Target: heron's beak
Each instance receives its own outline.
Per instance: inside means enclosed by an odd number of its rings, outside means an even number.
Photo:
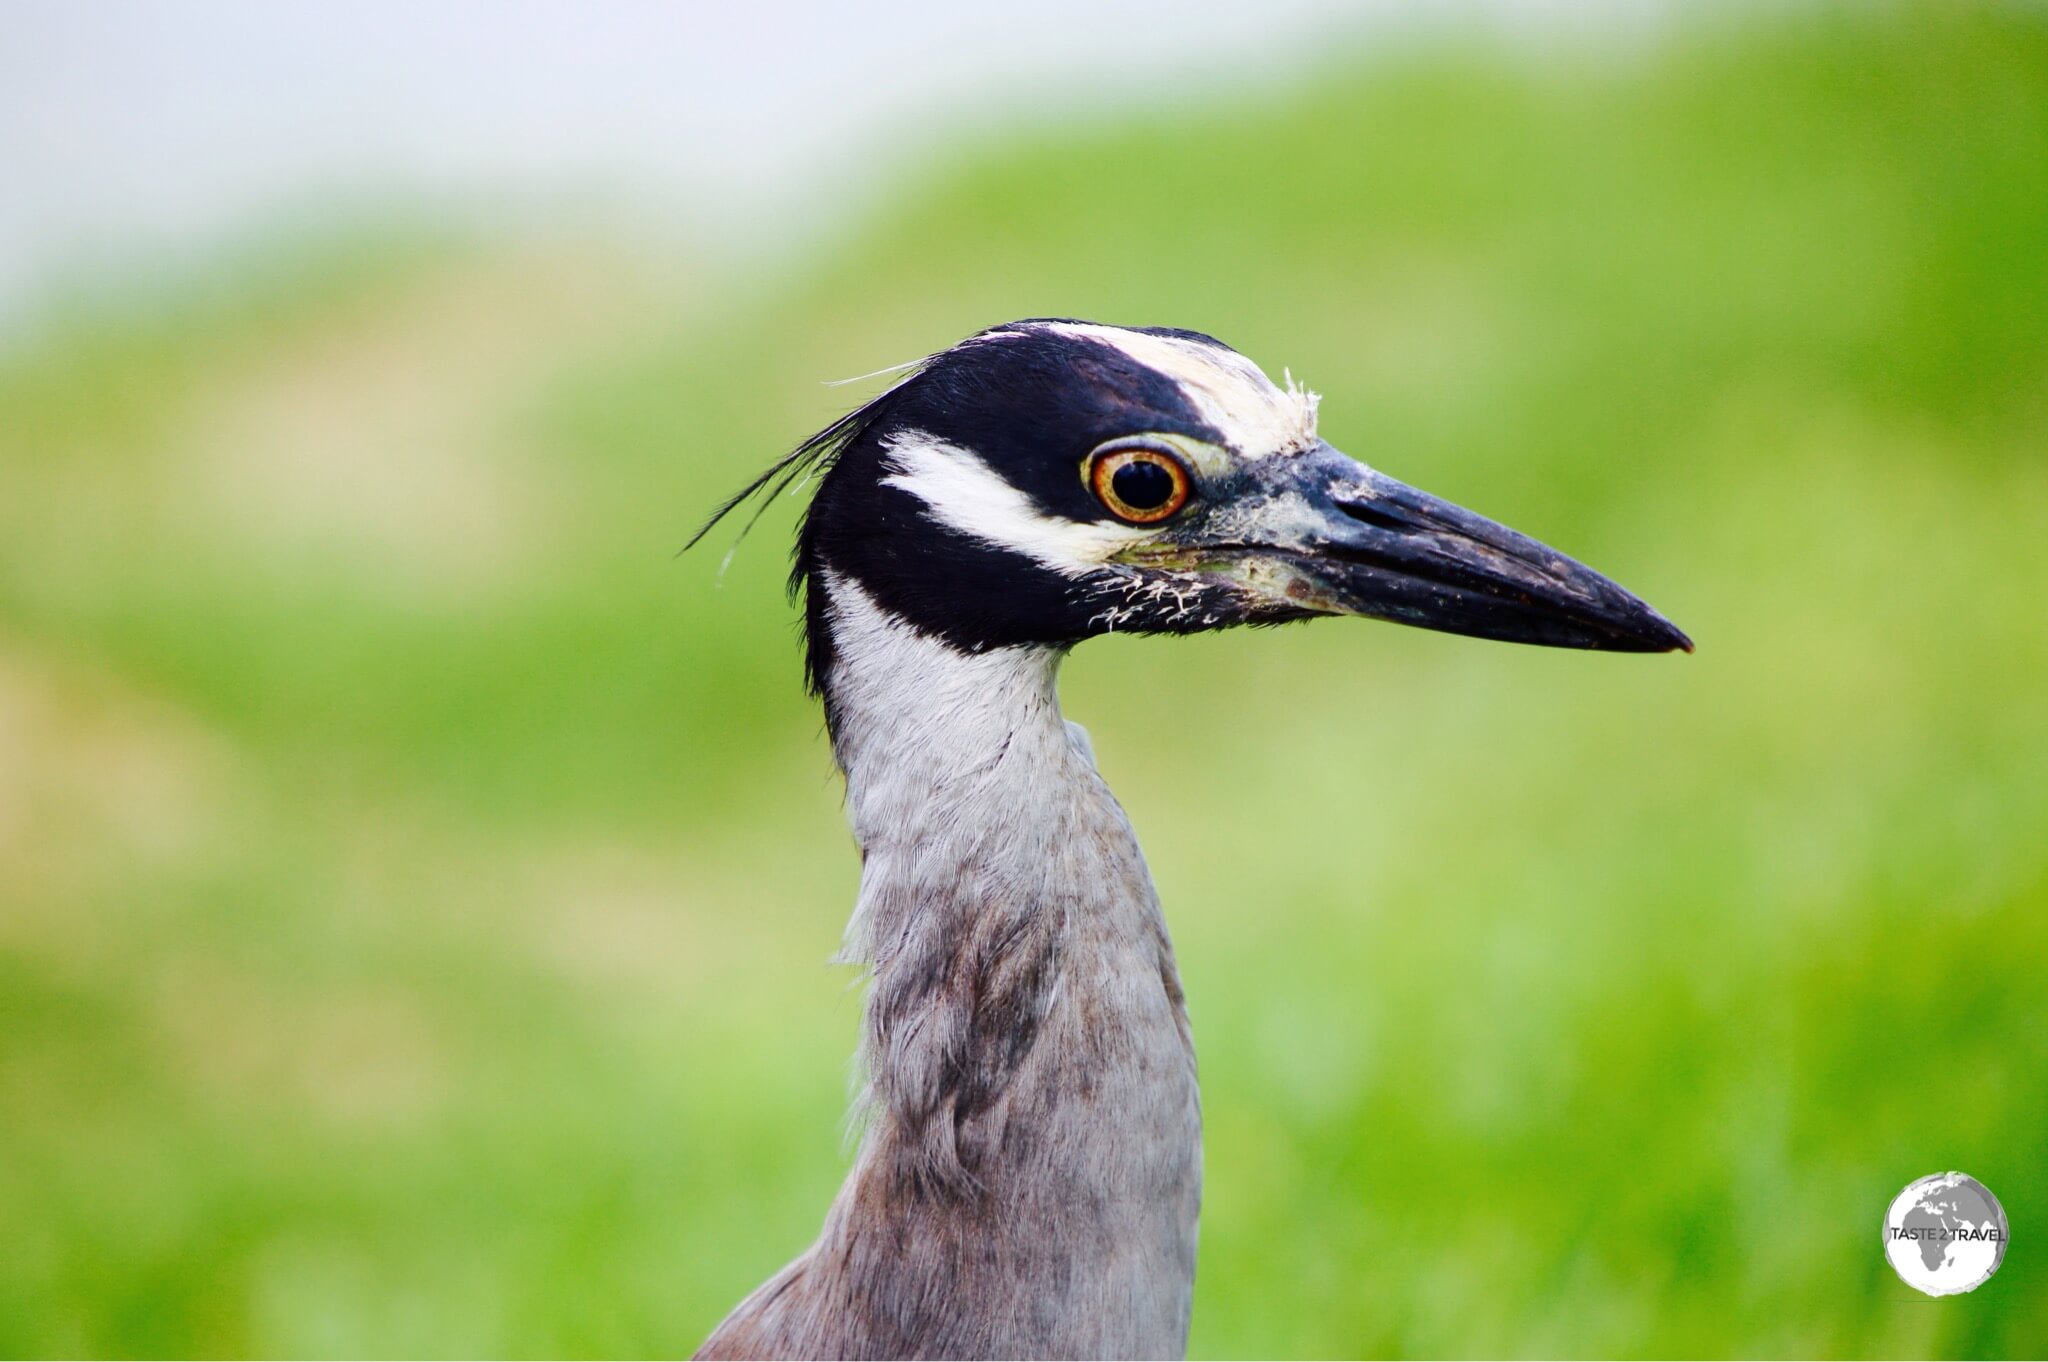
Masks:
[[[1238,493],[1218,503],[1198,528],[1204,571],[1222,569],[1269,600],[1277,596],[1306,611],[1364,616],[1482,638],[1559,647],[1638,652],[1692,651],[1689,637],[1646,603],[1596,571],[1525,535],[1370,469],[1324,444],[1310,450],[1240,465]]]

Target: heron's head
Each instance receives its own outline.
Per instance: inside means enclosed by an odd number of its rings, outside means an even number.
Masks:
[[[1399,482],[1335,450],[1316,435],[1316,396],[1290,383],[1282,388],[1232,348],[1196,332],[1032,319],[986,330],[918,364],[890,390],[802,445],[740,497],[816,470],[820,479],[799,537],[793,582],[806,592],[812,682],[827,685],[834,660],[832,584],[852,582],[902,624],[969,654],[1022,645],[1064,646],[1106,632],[1181,633],[1326,615],[1359,615],[1496,640],[1645,653],[1691,648],[1686,636],[1643,601],[1584,565],[1502,525]]]

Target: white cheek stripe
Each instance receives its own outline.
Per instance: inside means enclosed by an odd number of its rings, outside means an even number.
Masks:
[[[1065,576],[1079,576],[1096,569],[1115,553],[1147,538],[1154,532],[1110,523],[1076,521],[1044,514],[1021,492],[970,451],[943,442],[922,432],[910,431],[893,436],[886,447],[888,463],[896,470],[881,481],[919,497],[937,520],[956,531],[997,547],[1020,553]]]
[[[1286,389],[1279,388],[1248,359],[1234,351],[1182,339],[1093,324],[1050,323],[1047,331],[1115,346],[1136,361],[1174,380],[1242,458],[1297,451],[1315,442],[1318,397],[1290,380]]]

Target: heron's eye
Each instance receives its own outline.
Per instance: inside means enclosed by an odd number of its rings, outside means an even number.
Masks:
[[[1179,511],[1189,499],[1191,486],[1185,467],[1175,455],[1153,445],[1126,445],[1096,451],[1086,468],[1090,490],[1105,507],[1121,519],[1140,525],[1162,522]]]

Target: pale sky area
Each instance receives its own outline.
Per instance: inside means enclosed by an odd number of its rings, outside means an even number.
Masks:
[[[909,157],[963,132],[1082,118],[1152,100],[1200,101],[1310,70],[1338,43],[1363,49],[1420,25],[1481,24],[1533,43],[1639,37],[1667,10],[1659,0],[1038,0],[1028,5],[909,0],[743,4],[369,0],[316,4],[167,0],[0,0],[0,317],[52,287],[201,252],[233,233],[340,203],[389,202],[471,212],[548,213],[589,206],[716,243],[800,238],[814,204],[844,193],[883,193]]]

